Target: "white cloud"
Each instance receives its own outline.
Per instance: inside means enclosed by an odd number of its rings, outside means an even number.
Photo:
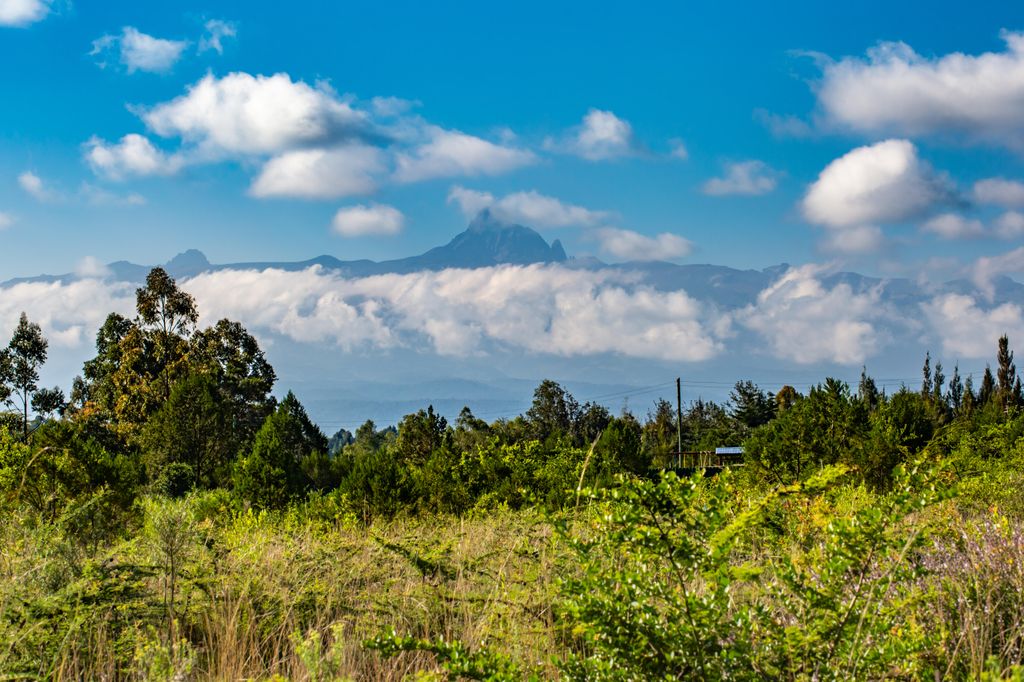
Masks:
[[[141,32],[134,27],[125,26],[120,35],[105,35],[94,41],[90,55],[101,57],[110,52],[115,52],[120,62],[130,74],[139,71],[154,73],[163,73],[169,71],[180,58],[189,44],[187,41],[180,41],[157,38]],[[108,64],[104,61],[97,62],[101,68]]]
[[[386,117],[394,117],[402,115],[414,108],[419,106],[419,102],[392,96],[378,96],[371,99],[371,106],[374,113],[379,116]]]
[[[399,153],[396,158],[395,179],[400,182],[414,182],[436,178],[466,176],[497,175],[535,163],[537,159],[533,153],[527,150],[496,144],[483,139],[457,131],[430,126],[428,141],[409,152]]]
[[[998,237],[1009,240],[1018,239],[1024,237],[1024,214],[1017,211],[1007,211],[997,218],[995,224],[995,232]]]
[[[1011,251],[995,256],[978,258],[972,266],[972,280],[979,289],[991,300],[995,295],[994,279],[1002,275],[1024,273],[1024,247],[1020,247]]]
[[[223,39],[237,36],[237,26],[235,23],[217,19],[210,19],[204,25],[205,31],[198,44],[198,52],[201,53],[212,50],[219,54],[223,54]]]
[[[496,345],[530,352],[569,356],[615,353],[627,356],[682,361],[707,360],[723,350],[715,332],[728,328],[722,318],[681,292],[659,292],[615,279],[623,275],[574,270],[556,266],[530,265],[429,272],[347,279],[312,268],[303,272],[263,271],[222,271],[201,275],[182,284],[195,296],[205,319],[214,320],[225,316],[305,342],[332,342],[346,349],[422,345],[424,339],[442,356],[481,353]]]
[[[111,270],[104,264],[96,258],[92,256],[85,256],[76,264],[74,272],[79,278],[103,279],[111,275]]]
[[[1010,146],[1020,149],[1024,144],[1024,119],[1021,115],[1021,104],[1024,100],[1024,33],[1003,32],[1006,50],[972,55],[953,53],[932,58],[920,55],[903,42],[885,42],[868,51],[865,59],[850,57],[825,63],[822,79],[817,88],[817,98],[826,124],[869,134],[906,136],[937,135]]]
[[[39,323],[51,345],[63,348],[83,348],[91,344],[97,330],[111,311],[131,315],[135,305],[135,287],[125,283],[104,282],[93,277],[69,282],[37,283],[23,283],[3,288],[0,297],[0,338],[9,338],[17,324],[21,311],[27,311],[32,322]]]
[[[360,205],[339,209],[334,216],[332,223],[332,228],[334,232],[344,237],[351,237],[385,235],[394,235],[400,233],[404,227],[405,217],[399,210],[387,205],[372,204],[368,206]]]
[[[1008,208],[1019,208],[1024,207],[1024,183],[1003,178],[989,178],[975,182],[973,189],[973,196],[977,202],[985,204],[992,204]]]
[[[673,138],[669,140],[670,150],[670,157],[680,160],[687,160],[689,157],[688,149],[682,140],[678,138]]]
[[[488,192],[468,189],[457,185],[451,188],[447,197],[447,203],[450,204],[454,203],[458,205],[459,209],[467,218],[471,218],[475,216],[481,211],[489,208],[494,205],[495,201],[494,195]]]
[[[1024,315],[1020,305],[1008,303],[984,310],[973,297],[959,294],[950,294],[936,297],[921,306],[933,335],[940,339],[943,353],[949,356],[964,358],[990,358],[1000,336],[1006,334],[1015,339],[1024,338]]]
[[[781,115],[762,109],[756,109],[753,117],[765,126],[776,138],[803,138],[811,136],[813,132],[812,126],[807,122],[792,115]]]
[[[591,161],[605,160],[637,154],[637,150],[631,125],[611,112],[591,108],[584,117],[580,125],[574,128],[566,138],[561,141],[549,138],[544,143],[545,148],[555,151],[562,151],[576,155]]]
[[[927,163],[919,159],[915,146],[907,140],[887,140],[868,146],[858,147],[830,163],[809,188],[802,202],[803,213],[810,222],[833,228],[843,228],[861,225],[899,221],[923,214],[936,204],[948,200],[950,192],[947,182],[935,174]]]
[[[760,334],[766,341],[775,356],[803,364],[826,361],[849,365],[863,363],[866,358],[878,352],[888,340],[889,334],[877,324],[888,315],[880,303],[880,292],[876,290],[865,293],[856,293],[847,284],[839,284],[828,290],[819,279],[825,268],[815,264],[790,269],[775,282],[759,294],[755,303],[738,312],[736,318],[740,324]]]
[[[600,243],[601,250],[617,259],[634,261],[673,260],[689,255],[693,249],[693,244],[688,240],[676,234],[664,233],[651,237],[629,230],[606,227],[596,230],[595,234]]]
[[[337,97],[334,92],[323,86],[315,88],[281,73],[271,76],[254,76],[241,72],[233,72],[219,79],[209,74],[190,87],[185,95],[140,112],[149,129],[164,137],[179,136],[187,142],[198,146],[200,151],[215,158],[234,155],[277,153],[316,144],[358,137],[369,130],[368,117]]]
[[[779,174],[763,162],[758,160],[749,160],[727,164],[725,177],[709,179],[702,187],[702,191],[706,194],[714,196],[739,195],[761,195],[771,192],[776,188]]]
[[[375,147],[354,143],[333,149],[309,149],[287,152],[271,159],[263,167],[259,175],[253,182],[249,190],[250,195],[262,198],[273,197],[296,197],[312,199],[327,199],[368,194],[377,188],[376,177],[387,169],[383,152]]]
[[[607,212],[590,210],[584,207],[563,202],[555,198],[532,191],[511,193],[497,200],[491,193],[471,190],[460,186],[453,186],[449,192],[447,203],[456,203],[466,217],[473,217],[485,208],[489,208],[494,216],[506,222],[518,223],[537,228],[552,228],[574,226],[594,226],[608,218]]]
[[[836,230],[831,230],[822,243],[823,251],[842,254],[864,254],[876,252],[884,245],[885,239],[881,229],[873,225],[860,225]]]
[[[30,171],[25,171],[18,176],[18,183],[21,189],[38,201],[45,202],[57,201],[60,197],[59,193],[47,186],[39,176]]]
[[[810,186],[801,203],[802,212],[808,221],[826,227],[831,231],[824,244],[825,249],[847,253],[865,253],[881,246],[884,239],[879,225],[906,220],[924,215],[937,206],[951,201],[953,191],[950,181],[934,172],[930,165],[920,159],[915,146],[907,140],[887,140],[875,144],[856,148],[828,164]],[[948,218],[930,226],[933,232],[944,228],[948,235],[953,226]],[[970,228],[969,224],[958,227]]]
[[[82,183],[79,192],[82,199],[87,203],[94,206],[141,206],[146,204],[146,198],[139,194],[134,192],[122,195],[88,183]]]
[[[14,224],[14,218],[8,213],[4,212],[0,212],[0,230],[4,230]]]
[[[944,213],[931,218],[922,225],[922,230],[936,235],[943,239],[949,240],[979,238],[986,235],[986,231],[980,220],[967,218],[955,213]]]
[[[103,175],[114,180],[120,180],[133,176],[173,175],[184,166],[184,158],[179,154],[169,155],[158,149],[144,136],[136,134],[127,134],[118,143],[110,143],[97,137],[91,138],[85,145],[85,158],[95,173]]]
[[[52,2],[51,0],[0,0],[0,26],[23,27],[41,20],[49,14]]]

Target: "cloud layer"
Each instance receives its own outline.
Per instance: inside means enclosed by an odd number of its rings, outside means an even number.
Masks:
[[[883,42],[867,52],[865,58],[849,57],[826,63],[817,90],[818,102],[826,125],[878,136],[940,136],[1024,149],[1024,121],[1020,114],[1024,93],[1024,34],[1005,31],[1001,35],[1007,47],[1002,51],[970,55],[956,53],[930,58],[919,54],[903,42]]]

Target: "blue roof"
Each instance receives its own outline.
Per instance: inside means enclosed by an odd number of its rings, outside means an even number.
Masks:
[[[715,449],[715,454],[743,454],[743,447],[719,447]]]

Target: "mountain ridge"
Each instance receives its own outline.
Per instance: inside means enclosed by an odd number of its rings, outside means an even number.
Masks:
[[[485,209],[446,244],[432,248],[421,254],[392,260],[376,261],[365,259],[345,260],[326,254],[300,261],[261,261],[212,264],[200,250],[189,249],[176,255],[161,266],[175,279],[186,279],[207,272],[244,269],[299,271],[316,266],[350,277],[409,273],[457,268],[469,269],[502,265],[560,264],[569,268],[592,271],[614,269],[632,274],[638,283],[660,291],[684,290],[692,297],[731,310],[756,302],[758,295],[788,270],[789,264],[784,263],[757,270],[709,264],[681,264],[656,260],[608,264],[594,257],[570,258],[558,239],[549,243],[538,232],[527,226],[504,222]],[[857,293],[879,288],[883,300],[902,305],[919,303],[937,292],[906,278],[877,278],[850,272],[837,272],[821,276],[822,285],[829,287],[844,283]],[[120,260],[107,264],[108,280],[141,284],[152,267]],[[1007,277],[994,279],[996,303],[1024,298],[1024,286]],[[83,278],[73,273],[16,278],[0,283],[2,287],[35,282],[51,283]],[[953,280],[938,286],[939,293],[965,293],[975,288],[968,280]]]

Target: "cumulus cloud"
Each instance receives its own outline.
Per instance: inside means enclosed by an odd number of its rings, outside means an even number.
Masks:
[[[86,142],[84,156],[94,172],[114,180],[121,180],[134,176],[152,176],[171,175],[177,172],[184,166],[185,160],[180,154],[167,154],[154,146],[150,140],[140,134],[127,134],[117,143],[108,142],[95,136]]]
[[[986,231],[980,220],[967,218],[959,214],[953,213],[944,213],[931,218],[922,225],[922,231],[934,234],[943,239],[950,240],[978,238],[986,235]]]
[[[606,227],[595,231],[601,251],[617,259],[633,261],[674,260],[689,255],[693,250],[693,243],[678,235],[671,233],[661,233],[652,237],[629,230]]]
[[[605,220],[608,216],[607,212],[590,210],[584,207],[563,202],[556,198],[541,194],[535,191],[518,192],[509,194],[497,199],[490,193],[468,189],[461,186],[453,186],[449,192],[447,202],[456,204],[466,217],[471,218],[484,209],[490,209],[494,216],[507,222],[522,224],[537,228],[553,228],[573,226],[594,226]]]
[[[887,315],[880,303],[880,291],[875,290],[865,293],[854,292],[848,284],[839,284],[829,289],[822,284],[820,276],[824,271],[823,266],[807,265],[790,269],[775,282],[759,294],[755,303],[738,312],[736,318],[739,324],[760,334],[767,342],[774,355],[803,364],[825,361],[851,365],[860,364],[883,347],[889,337],[888,332],[877,323]]]
[[[1024,273],[1024,247],[1020,247],[1000,255],[980,258],[974,263],[971,269],[972,274],[971,279],[979,289],[991,300],[995,293],[994,280],[1001,275]]]
[[[998,237],[1009,240],[1018,239],[1024,236],[1024,214],[1017,211],[1007,211],[998,217],[995,222],[995,232]]]
[[[125,283],[104,282],[93,277],[68,282],[38,283],[22,283],[3,288],[0,297],[0,337],[9,338],[17,324],[21,311],[28,311],[32,321],[40,324],[51,345],[63,348],[82,348],[92,343],[96,331],[110,311],[130,315],[135,307],[134,287]]]
[[[42,20],[50,13],[52,0],[0,0],[0,26],[23,27]]]
[[[1024,208],[1024,183],[1003,178],[989,178],[975,182],[973,189],[973,197],[978,203],[998,205],[1007,208]]]
[[[294,81],[285,73],[266,76],[235,72],[219,79],[209,74],[191,86],[184,95],[140,112],[147,126],[158,135],[165,137],[179,137],[214,157],[282,152],[321,143],[359,137],[369,131],[369,121],[365,113],[356,110],[325,86],[312,87],[301,81]]]
[[[93,42],[91,56],[99,57],[98,65],[102,68],[106,67],[108,55],[114,54],[129,74],[138,71],[161,73],[169,71],[178,61],[189,44],[189,42],[157,38],[141,32],[134,27],[126,26],[119,35],[105,35]]]
[[[368,194],[377,188],[376,176],[385,172],[386,166],[383,152],[375,147],[358,143],[354,143],[333,149],[307,149],[287,152],[272,158],[263,167],[259,175],[253,182],[249,190],[250,195],[263,198],[272,197],[295,197],[311,199],[326,199]]]
[[[842,228],[868,224],[898,221],[920,215],[936,204],[949,199],[950,191],[947,182],[936,175],[928,164],[919,158],[915,146],[907,140],[887,140],[872,145],[859,147],[831,162],[809,188],[802,202],[803,213],[810,222],[833,228]]]
[[[8,213],[0,211],[0,230],[4,230],[14,224],[14,218]]]
[[[684,142],[678,138],[673,138],[669,140],[670,151],[669,153],[670,157],[680,160],[687,160],[689,157],[689,152]]]
[[[405,223],[405,216],[397,209],[387,205],[371,204],[370,206],[360,205],[339,209],[334,216],[332,223],[332,228],[335,233],[345,237],[351,237],[385,235],[394,235],[400,233]]]
[[[60,199],[60,195],[57,191],[50,187],[37,175],[30,171],[25,171],[18,176],[18,183],[21,189],[38,201],[45,202],[56,201]]]
[[[989,358],[1000,336],[1006,334],[1013,338],[1024,338],[1024,313],[1020,305],[1009,303],[985,309],[974,297],[958,294],[949,294],[936,297],[921,306],[932,334],[940,340],[943,352],[948,356],[964,358]]]
[[[638,154],[631,124],[618,117],[613,112],[590,108],[583,118],[581,124],[570,130],[568,135],[561,139],[548,138],[544,143],[545,149],[573,154],[590,161],[600,161]]]
[[[1021,116],[1021,103],[1024,99],[1024,34],[1004,31],[1002,37],[1006,44],[1005,50],[974,55],[955,53],[929,58],[917,53],[903,42],[884,42],[869,50],[864,58],[849,57],[836,61],[823,61],[824,69],[817,91],[818,102],[826,125],[869,134],[906,136],[939,135],[1024,149],[1024,120]]]
[[[537,162],[536,156],[528,150],[498,144],[454,130],[447,130],[431,125],[428,131],[429,140],[409,152],[399,153],[396,158],[395,179],[400,182],[415,182],[437,178],[467,176],[499,175]]]
[[[701,190],[706,194],[713,196],[740,195],[761,195],[769,193],[776,188],[779,174],[763,162],[758,160],[749,160],[727,164],[725,175],[719,178],[713,178],[704,183]]]
[[[237,25],[233,22],[217,19],[210,19],[204,25],[204,33],[199,41],[198,48],[198,52],[215,51],[219,54],[223,54],[223,41],[227,38],[234,38],[237,34]]]

